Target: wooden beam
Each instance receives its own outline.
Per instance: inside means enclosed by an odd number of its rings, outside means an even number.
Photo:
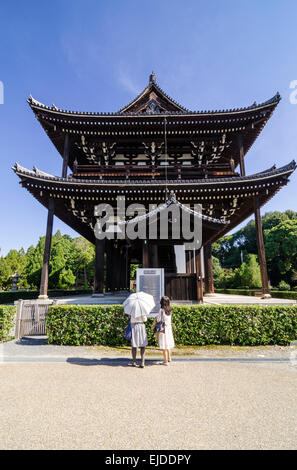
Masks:
[[[271,297],[269,288],[267,268],[265,250],[263,233],[261,216],[260,211],[260,202],[258,197],[256,197],[254,202],[255,212],[255,217],[256,233],[258,252],[258,257],[260,266],[262,285],[262,293],[263,297]]]
[[[62,178],[67,178],[67,172],[69,157],[69,147],[70,147],[69,143],[70,138],[68,133],[66,133],[65,136],[64,142],[63,161],[62,174]]]
[[[94,285],[93,296],[100,296],[104,295],[104,261],[105,243],[105,239],[101,240],[100,240],[96,238],[95,253],[95,266]]]
[[[204,276],[205,282],[205,294],[210,294],[214,293],[213,271],[212,262],[211,243],[207,243],[203,248],[204,258],[204,268],[205,278]]]
[[[40,285],[40,292],[39,299],[46,299],[48,296],[48,286],[49,268],[50,254],[51,250],[52,232],[53,228],[54,210],[54,198],[49,198],[48,212],[47,223],[45,243],[42,269]]]
[[[195,255],[196,275],[197,295],[197,299],[198,303],[203,303],[203,288],[202,275],[201,256],[201,251],[199,250],[195,250]]]
[[[241,176],[245,176],[246,175],[245,170],[244,154],[244,150],[242,136],[241,134],[237,136],[238,142],[239,153],[240,163],[240,174]]]

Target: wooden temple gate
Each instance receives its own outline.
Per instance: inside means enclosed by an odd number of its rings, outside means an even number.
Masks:
[[[242,108],[210,111],[195,111],[186,109],[168,96],[157,84],[156,77],[152,72],[147,88],[130,103],[115,113],[94,113],[70,111],[44,105],[30,96],[28,102],[36,117],[63,159],[61,177],[42,172],[35,167],[32,172],[16,163],[14,170],[21,180],[22,186],[48,209],[47,229],[40,289],[40,299],[47,299],[52,229],[54,215],[96,246],[94,295],[102,295],[106,292],[129,287],[129,263],[136,259],[144,267],[165,267],[166,293],[175,300],[202,300],[202,276],[200,251],[186,260],[187,268],[185,273],[180,273],[168,266],[161,256],[156,256],[156,247],[152,243],[149,248],[136,243],[128,248],[125,240],[119,243],[96,239],[94,232],[94,207],[103,202],[115,208],[117,195],[132,203],[143,204],[148,214],[151,205],[157,206],[166,200],[170,191],[174,192],[179,203],[193,207],[197,203],[202,206],[203,224],[202,245],[204,252],[204,285],[206,295],[214,291],[212,267],[211,245],[253,214],[255,218],[258,255],[261,273],[263,296],[270,296],[260,209],[269,200],[287,183],[296,166],[295,160],[280,168],[272,167],[258,173],[246,175],[245,156],[272,115],[281,98],[278,93],[267,101]],[[28,327],[37,332],[37,323],[31,309]],[[69,167],[72,173],[67,175]]]

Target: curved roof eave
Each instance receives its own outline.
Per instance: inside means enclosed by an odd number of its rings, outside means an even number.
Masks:
[[[111,113],[89,112],[85,112],[61,109],[53,105],[50,107],[33,98],[31,95],[27,100],[33,112],[39,111],[45,111],[52,114],[80,117],[116,117],[120,118],[127,117],[143,117],[147,119],[148,117],[153,118],[167,115],[170,116],[190,116],[192,115],[199,116],[235,114],[246,112],[258,111],[264,108],[277,105],[281,99],[280,93],[276,93],[273,97],[259,104],[255,103],[249,106],[245,107],[220,110],[215,110],[191,111],[183,108],[168,97],[174,105],[180,107],[181,111],[168,111],[165,113],[153,113],[149,114],[136,112],[129,112],[125,113],[124,110],[133,103],[136,99],[129,105],[118,112]]]
[[[254,174],[246,176],[240,176],[224,178],[182,180],[178,182],[175,180],[161,181],[163,180],[145,181],[141,180],[137,181],[107,180],[94,180],[70,179],[54,176],[41,171],[34,167],[34,170],[27,169],[16,163],[12,169],[18,176],[22,177],[22,176],[37,180],[41,180],[47,182],[52,181],[56,184],[66,184],[72,186],[89,186],[89,185],[101,187],[106,185],[124,187],[134,186],[146,184],[152,186],[167,186],[174,185],[175,187],[187,185],[199,185],[208,186],[220,184],[230,184],[247,182],[261,180],[265,180],[275,176],[290,175],[297,167],[295,160],[293,160],[289,163],[279,168],[272,167],[267,170]]]

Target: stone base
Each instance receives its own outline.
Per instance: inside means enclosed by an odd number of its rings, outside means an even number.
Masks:
[[[40,295],[39,294],[38,299],[43,300],[48,300],[48,295]]]
[[[271,294],[265,294],[260,297],[263,299],[270,299],[271,298]]]

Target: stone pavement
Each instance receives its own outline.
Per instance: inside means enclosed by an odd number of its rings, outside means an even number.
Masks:
[[[99,347],[79,347],[48,345],[45,337],[28,337],[18,341],[11,341],[0,346],[0,449],[223,449],[297,449],[297,363],[292,348],[275,346],[250,348],[224,347],[190,349],[191,356],[180,356],[178,348],[171,364],[167,368],[160,364],[161,353],[152,349],[147,358],[145,369],[130,367],[130,348],[118,350]]]
[[[218,293],[220,294],[213,294],[204,297],[204,303],[218,305],[227,304],[250,305],[250,304],[257,305],[280,305],[284,304],[291,305],[289,304],[295,305],[297,304],[296,300],[269,298],[271,299],[262,299],[259,297],[224,294]],[[71,304],[94,305],[99,304],[103,305],[118,304],[122,304],[129,294],[127,293],[118,293],[116,294],[106,294],[101,297],[93,297],[89,295],[65,297],[58,298],[56,299],[58,304]],[[197,302],[177,301],[172,301],[174,305],[194,304]]]
[[[4,363],[0,364],[0,449],[176,449],[297,449],[296,425],[297,421],[296,397],[297,371],[248,364],[180,362],[171,363],[167,368],[154,362],[143,369],[129,367],[126,363],[95,364],[85,363]]]
[[[127,297],[128,297],[129,293],[122,292],[124,293],[110,294],[106,294],[101,297],[93,297],[90,295],[82,295],[70,296],[60,297],[56,299],[56,304],[65,304],[71,305],[75,304],[84,305],[109,305],[122,304]]]
[[[224,294],[218,293],[214,293],[209,296],[205,296],[203,300],[205,304],[222,305],[226,304],[239,305],[296,305],[297,301],[289,299],[279,299],[275,298],[263,299],[259,297],[239,295]]]
[[[66,362],[71,359],[75,358],[79,362],[80,358],[84,363],[87,359],[93,362],[97,360],[101,362],[110,361],[121,363],[130,362],[131,348],[127,347],[116,348],[99,346],[68,346],[48,344],[46,336],[28,336],[21,339],[0,343],[0,362],[46,362],[54,361]],[[291,363],[293,356],[297,355],[297,345],[295,346],[248,346],[244,347],[232,346],[177,347],[173,351],[173,361],[178,362],[201,362],[205,361],[242,362],[266,362]],[[147,347],[146,352],[147,360],[151,362],[159,361],[162,356],[160,349],[152,347]]]

